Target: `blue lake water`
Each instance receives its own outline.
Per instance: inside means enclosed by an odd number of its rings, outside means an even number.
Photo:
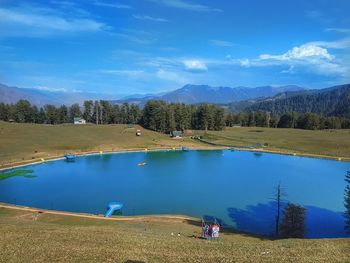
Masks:
[[[181,152],[180,151],[124,153],[86,156],[77,158],[75,162],[55,161],[19,168],[34,170],[35,178],[15,177],[0,181],[0,202],[57,210],[98,214],[104,214],[108,203],[116,200],[124,204],[122,215],[166,214],[183,214],[197,217],[213,216],[219,219],[222,224],[237,228],[238,230],[267,235],[274,233],[275,204],[272,200],[276,186],[281,183],[285,197],[285,202],[297,203],[307,208],[307,237],[343,237],[347,236],[344,230],[344,191],[346,184],[344,180],[346,172],[350,169],[350,163],[330,160],[273,154],[223,150]],[[146,166],[137,166],[141,162],[146,162]]]

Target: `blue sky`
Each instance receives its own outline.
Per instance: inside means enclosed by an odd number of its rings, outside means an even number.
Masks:
[[[179,88],[187,83],[220,86],[253,86],[294,84],[312,88],[326,87],[350,82],[350,0],[297,0],[289,1],[271,0],[217,1],[199,0],[72,0],[20,1],[0,0],[0,83],[21,87],[49,90],[76,91],[86,91],[122,95],[138,93],[142,94],[163,92]]]

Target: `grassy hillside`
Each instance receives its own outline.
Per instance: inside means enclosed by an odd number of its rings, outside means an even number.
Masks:
[[[301,240],[297,239],[281,240],[270,240],[234,233],[223,233],[218,241],[208,241],[200,239],[201,227],[184,222],[169,221],[165,222],[152,220],[142,221],[109,221],[58,216],[0,209],[0,259],[4,262],[114,262],[348,262],[349,240],[343,239]]]
[[[207,147],[209,146],[190,139],[190,138],[175,140],[166,135],[144,129],[139,126],[129,127],[125,125],[67,125],[50,125],[24,124],[0,122],[0,167],[12,163],[33,161],[56,156],[69,152],[75,153],[93,151],[114,151],[130,149],[161,148],[168,148],[185,146],[192,147]],[[345,157],[350,158],[350,130],[334,130],[314,131],[294,129],[277,129],[245,127],[226,128],[222,131],[210,131],[206,133],[202,131],[189,132],[189,135],[203,135],[205,140],[215,143],[231,146],[250,146],[259,143],[268,143],[267,150],[276,150],[284,152],[293,152]],[[137,129],[141,129],[142,136],[138,138],[135,134]]]
[[[135,126],[131,128],[126,125],[74,125],[70,124],[64,125],[52,125],[24,124],[0,122],[0,166],[10,162],[23,161],[27,161],[40,158],[46,158],[63,154],[69,152],[104,151],[114,151],[126,149],[163,148],[180,147],[185,144],[190,147],[199,146],[201,145],[189,139],[179,140],[175,140],[166,135],[143,129],[139,126]],[[137,129],[141,130],[142,134],[139,138],[135,134]]]
[[[210,142],[220,144],[234,146],[250,146],[258,143],[262,144],[267,143],[268,147],[265,149],[287,152],[293,152],[314,154],[345,157],[350,157],[350,130],[321,130],[313,131],[309,130],[291,129],[264,128],[256,127],[234,127],[232,128],[227,128],[222,131],[210,131],[206,133],[202,132],[195,132],[193,134],[202,135],[204,139]]]

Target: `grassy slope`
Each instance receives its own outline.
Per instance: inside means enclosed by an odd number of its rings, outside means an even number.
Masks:
[[[282,240],[265,240],[240,234],[228,233],[222,234],[218,242],[212,242],[199,239],[201,228],[197,226],[183,222],[159,222],[150,220],[143,222],[124,222],[74,218],[0,209],[0,260],[4,262],[68,262],[129,262],[135,261],[148,262],[349,262],[348,254],[350,247],[350,241],[345,239],[301,240],[296,239]]]
[[[259,143],[269,143],[267,149],[274,150],[280,150],[286,152],[294,152],[315,154],[345,157],[350,157],[350,130],[326,130],[316,131],[293,129],[278,129],[250,127],[235,127],[233,128],[227,128],[223,131],[215,132],[210,131],[206,134],[202,133],[207,141],[215,143],[236,146],[250,146]]]
[[[169,136],[144,129],[138,126],[129,129],[127,125],[102,125],[98,126],[94,125],[47,125],[21,124],[0,122],[0,166],[10,162],[23,161],[60,155],[69,152],[104,151],[108,151],[128,149],[163,148],[179,147],[185,144],[188,146],[200,146],[199,144],[188,139],[182,140],[172,140]],[[142,135],[139,137],[135,136],[136,129],[141,129]]]
[[[170,222],[112,222],[47,215],[36,216],[28,212],[16,212],[0,209],[0,261],[77,261],[104,261],[125,262],[129,260],[138,260],[148,262],[235,262],[239,261],[250,262],[262,261],[275,262],[285,261],[292,262],[348,262],[349,240],[344,239],[306,240],[283,240],[273,241],[229,233],[223,235],[219,242],[208,242],[188,236],[200,235],[200,228],[186,223]],[[24,124],[12,124],[0,122],[0,165],[8,162],[60,155],[66,152],[110,150],[120,150],[134,148],[142,149],[146,148],[178,147],[184,144],[191,147],[200,145],[188,140],[173,140],[164,135],[142,129],[143,136],[135,137],[135,129],[129,129],[124,125],[96,126],[92,125],[84,126],[62,125],[55,126]],[[220,132],[210,132],[205,135],[207,139],[217,143],[246,146],[258,143],[269,143],[269,148],[330,155],[350,156],[350,130],[328,131],[311,131],[280,129],[246,128],[230,128]],[[180,237],[170,235],[171,232],[181,232]],[[262,253],[267,251],[271,252],[264,255]]]
[[[173,140],[166,135],[147,130],[137,126],[129,128],[125,125],[85,125],[81,126],[75,125],[47,125],[21,124],[0,122],[0,167],[7,163],[22,161],[38,160],[42,158],[48,158],[69,152],[106,151],[115,151],[127,149],[162,148],[180,147],[184,145],[191,147],[202,147],[207,146],[189,139],[179,140]],[[350,130],[313,131],[293,129],[276,129],[244,127],[240,128],[227,128],[223,131],[210,131],[206,134],[197,131],[193,134],[203,135],[206,140],[216,143],[235,146],[248,146],[260,143],[269,143],[267,149],[284,151],[346,157],[350,157]],[[141,129],[142,137],[135,137],[136,129]]]

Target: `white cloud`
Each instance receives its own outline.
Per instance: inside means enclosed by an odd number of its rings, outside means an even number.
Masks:
[[[330,54],[327,49],[319,46],[315,45],[316,42],[310,43],[293,48],[285,53],[281,55],[277,55],[263,54],[258,57],[260,59],[250,60],[250,65],[255,66],[280,66],[284,65],[290,68],[286,70],[282,70],[282,73],[289,73],[293,74],[299,72],[310,72],[321,75],[330,76],[328,75],[346,76],[350,71],[348,67],[342,63],[342,61],[336,59],[336,57]]]
[[[143,74],[145,72],[142,70],[99,70],[98,72],[100,73],[113,75],[122,76],[133,77],[137,77]]]
[[[327,32],[331,32],[344,33],[347,34],[345,33],[350,33],[350,29],[348,28],[326,28],[325,31]]]
[[[46,86],[42,86],[38,85],[40,86],[35,86],[31,88],[42,91],[55,92],[68,92],[79,93],[83,91],[78,89],[72,88],[69,89],[65,88],[58,87]],[[74,82],[74,80],[70,80],[70,82]]]
[[[35,8],[28,6],[23,7],[13,8],[12,9],[0,8],[0,35],[9,36],[44,36],[56,34],[74,33],[81,32],[94,32],[103,31],[109,29],[107,25],[89,18],[78,16],[74,17],[74,16],[69,17],[65,16],[58,11],[48,8]]]
[[[46,86],[36,86],[33,88],[39,90],[43,91],[56,92],[67,92],[69,91],[65,88],[54,88]]]
[[[327,49],[317,46],[313,44],[305,44],[307,45],[302,45],[298,47],[293,47],[292,49],[281,55],[277,55],[263,54],[258,57],[262,60],[274,59],[277,60],[285,60],[302,59],[317,58],[321,59],[332,60],[333,58],[329,53]]]
[[[137,36],[132,34],[122,33],[114,33],[113,35],[117,36],[126,40],[129,41],[139,44],[143,44],[148,45],[153,43],[157,40],[155,38],[151,38],[143,36]]]
[[[327,48],[336,49],[343,49],[350,48],[350,37],[346,37],[346,38],[339,39],[334,41],[317,41],[307,43],[310,45],[316,45]]]
[[[109,3],[100,1],[96,1],[95,0],[94,5],[104,7],[106,7],[120,9],[131,9],[131,7],[132,6],[123,4],[115,3]]]
[[[327,76],[345,77],[350,75],[350,64],[346,57],[338,58],[338,53],[332,54],[327,48],[313,44],[307,43],[303,45],[294,47],[281,54],[263,54],[255,58],[233,58],[230,54],[225,57],[216,59],[203,57],[199,58],[181,57],[157,57],[153,58],[148,56],[144,57],[137,62],[144,67],[151,67],[169,71],[170,72],[177,72],[186,71],[194,73],[201,72],[207,72],[209,67],[212,73],[219,70],[233,69],[236,67],[250,68],[259,67],[270,67],[284,74],[293,74],[306,73]]]
[[[251,64],[250,60],[246,58],[244,59],[239,59],[239,64],[244,67],[249,67]]]
[[[192,60],[184,60],[183,63],[186,69],[186,70],[194,72],[200,72],[207,71],[208,69],[205,63],[202,61],[194,59],[190,59]]]
[[[134,18],[140,20],[145,20],[157,22],[169,22],[169,20],[163,18],[159,18],[153,17],[146,15],[133,15]]]
[[[157,40],[153,34],[154,33],[146,32],[148,31],[137,30],[126,28],[122,29],[121,30],[121,31],[117,33],[113,33],[111,34],[124,39],[126,39],[125,40],[139,44],[147,45],[156,42]]]
[[[213,45],[223,47],[231,47],[235,45],[233,43],[228,41],[218,40],[212,39],[214,40],[211,40],[209,41],[211,45]]]
[[[190,3],[191,2],[186,2],[182,0],[150,0],[150,1],[169,7],[174,8],[187,10],[199,12],[222,12],[222,10],[221,9],[213,8],[210,7],[205,5]]]

